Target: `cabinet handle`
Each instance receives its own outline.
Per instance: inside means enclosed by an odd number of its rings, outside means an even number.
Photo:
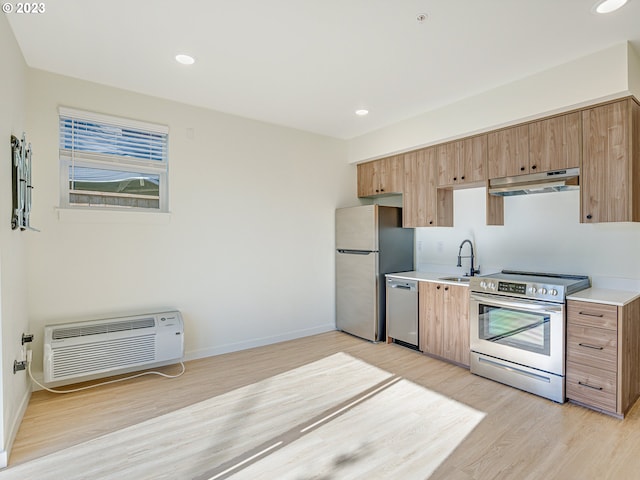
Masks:
[[[464,180],[465,178],[465,176],[461,176],[461,180]]]
[[[523,171],[525,170],[525,167],[520,167],[520,170]]]
[[[597,350],[603,350],[604,347],[600,346],[596,346],[583,343],[579,343],[578,345],[582,347],[584,347]]]
[[[586,217],[588,219],[592,219],[592,215],[591,214],[587,214]]]
[[[594,317],[601,318],[605,315],[601,314],[597,314],[586,312],[581,311],[580,310],[579,315],[589,316]]]
[[[599,391],[603,390],[603,387],[598,387],[592,386],[588,384],[581,381],[579,381],[578,384],[582,386],[596,390],[600,390]]]
[[[381,187],[380,192],[384,192],[384,189],[382,188]]]
[[[532,168],[530,169],[535,170],[537,168],[536,165],[534,165],[530,167]]]
[[[429,222],[429,225],[432,225],[433,223],[433,222],[431,219]]]
[[[454,177],[453,180],[456,181],[457,181],[457,177]]]
[[[439,289],[442,287],[439,285],[438,284],[436,288]]]
[[[446,290],[444,291],[448,291],[449,287],[445,287],[444,289]]]

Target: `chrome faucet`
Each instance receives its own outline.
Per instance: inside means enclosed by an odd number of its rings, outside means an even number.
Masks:
[[[468,239],[466,239],[460,244],[458,256],[457,267],[462,267],[462,258],[470,258],[470,270],[468,274],[465,274],[465,276],[473,276],[478,273],[480,273],[480,268],[474,268],[474,251],[472,242]],[[470,245],[470,256],[464,256],[466,257],[461,256],[461,252],[463,247],[466,242]]]

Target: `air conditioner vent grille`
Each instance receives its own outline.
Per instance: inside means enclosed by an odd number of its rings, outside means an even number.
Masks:
[[[136,337],[78,345],[67,347],[56,348],[54,352],[53,371],[54,378],[59,379],[79,376],[90,373],[94,374],[108,371],[123,367],[129,367],[153,362],[155,358],[155,334]]]
[[[109,333],[136,330],[138,329],[151,328],[155,326],[155,319],[152,317],[138,319],[90,325],[86,325],[73,327],[59,328],[52,331],[52,340],[60,340],[70,338],[76,338]]]

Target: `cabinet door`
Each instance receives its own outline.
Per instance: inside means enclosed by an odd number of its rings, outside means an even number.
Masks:
[[[378,189],[379,191],[375,162],[368,162],[357,165],[357,193],[358,197],[366,197],[376,195]]]
[[[443,296],[444,290],[442,284],[429,282],[419,282],[419,340],[420,350],[426,353],[442,356],[444,351],[443,346],[443,319],[444,312],[443,305]]]
[[[380,194],[399,193],[403,193],[404,171],[404,156],[402,155],[395,156],[379,160],[380,165],[378,178]]]
[[[626,100],[582,111],[583,131],[583,157],[581,173],[581,223],[599,222],[616,222],[631,221],[630,178],[629,130],[630,112],[630,100]]]
[[[444,316],[445,320],[443,323],[443,341],[444,357],[454,362],[468,366],[470,364],[469,319],[469,292],[467,287],[451,285],[443,285],[443,298]]]
[[[482,182],[486,180],[487,176],[486,172],[487,154],[487,135],[481,135],[459,141],[458,169],[457,173],[459,182],[465,184]]]
[[[436,148],[432,147],[412,152],[404,155],[403,220],[403,226],[409,228],[435,226],[453,226],[453,194],[452,190],[437,189],[437,174],[436,170],[437,156]]]
[[[529,144],[528,125],[523,125],[494,132],[488,133],[488,175],[490,179],[529,173]]]
[[[578,167],[580,162],[581,146],[580,112],[559,116],[529,124],[529,157],[530,171],[534,173],[569,168]]]
[[[436,146],[437,154],[437,168],[438,186],[444,187],[456,185],[459,180],[458,176],[459,152],[460,146],[458,141]]]

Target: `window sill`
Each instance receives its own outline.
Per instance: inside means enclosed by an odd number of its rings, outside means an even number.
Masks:
[[[126,224],[140,224],[163,225],[169,225],[171,218],[171,213],[163,212],[125,211],[105,210],[97,209],[55,208],[59,221],[63,223]]]

